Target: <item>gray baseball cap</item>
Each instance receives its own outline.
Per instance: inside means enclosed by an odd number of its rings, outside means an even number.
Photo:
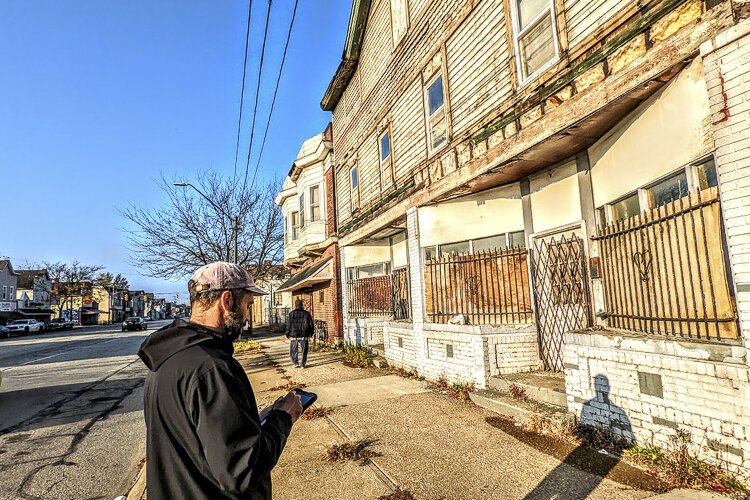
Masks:
[[[196,270],[191,279],[195,292],[204,292],[220,290],[224,290],[243,289],[251,292],[256,295],[268,295],[268,293],[256,286],[253,278],[244,268],[236,264],[221,261],[217,261],[203,266]]]

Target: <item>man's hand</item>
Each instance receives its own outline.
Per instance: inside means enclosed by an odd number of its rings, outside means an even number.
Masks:
[[[294,391],[290,391],[285,395],[279,398],[271,405],[262,410],[259,415],[262,422],[272,410],[277,409],[287,412],[291,416],[293,424],[297,420],[303,411],[300,397]]]

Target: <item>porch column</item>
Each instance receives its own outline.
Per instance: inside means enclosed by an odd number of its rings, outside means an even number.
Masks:
[[[746,19],[701,46],[714,133],[716,166],[719,180],[722,212],[740,323],[741,335],[746,348],[750,346],[750,19]]]
[[[341,285],[340,304],[342,319],[342,331],[344,342],[348,343],[352,342],[350,338],[350,334],[348,324],[349,315],[348,314],[348,291],[346,271],[346,259],[347,247],[339,247],[339,259],[340,265],[338,269],[333,272],[339,272],[339,277]]]
[[[590,238],[596,234],[596,216],[588,151],[584,150],[576,155],[576,160],[581,212],[584,223],[584,236],[586,240],[587,272],[591,288],[592,310],[592,319],[594,323],[602,325],[607,324],[602,320],[596,317],[597,312],[605,310],[604,295],[600,273],[602,267],[590,264],[599,262],[599,252],[598,243]]]
[[[416,364],[418,370],[422,368],[426,355],[426,346],[424,338],[424,264],[420,244],[418,216],[418,207],[407,208],[407,244],[409,267],[409,280],[410,286],[414,352]]]

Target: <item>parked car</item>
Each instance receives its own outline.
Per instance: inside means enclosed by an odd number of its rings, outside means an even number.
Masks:
[[[73,321],[66,320],[62,318],[55,318],[46,323],[46,329],[49,331],[68,330],[72,329],[74,325]]]
[[[42,328],[42,324],[33,319],[24,319],[22,320],[15,320],[8,324],[7,327],[11,332],[15,332],[23,335],[27,335],[31,332],[39,332]]]
[[[0,338],[8,338],[10,335],[10,330],[6,327],[2,325],[0,325]]]
[[[131,330],[145,330],[148,328],[148,324],[144,318],[138,317],[128,317],[122,324],[122,331]]]

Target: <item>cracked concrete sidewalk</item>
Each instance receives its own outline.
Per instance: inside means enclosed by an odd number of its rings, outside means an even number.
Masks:
[[[411,493],[418,499],[502,499],[599,498],[608,500],[653,498],[707,499],[724,497],[709,492],[677,491],[662,494],[613,481],[568,465],[490,425],[486,419],[497,415],[472,404],[459,401],[433,391],[423,382],[401,378],[385,370],[352,368],[343,365],[341,353],[310,352],[306,369],[295,369],[288,358],[288,341],[282,335],[259,331],[255,337],[264,347],[262,351],[237,355],[248,374],[260,408],[267,406],[284,393],[289,383],[301,384],[319,396],[316,406],[333,409],[328,417],[310,420],[300,419],[294,426],[282,456],[272,473],[274,499],[373,499],[390,494],[398,487]],[[326,462],[322,458],[327,445],[366,438],[374,440],[373,450],[381,454],[365,466],[350,462]],[[142,500],[145,477],[142,473],[129,498]]]

